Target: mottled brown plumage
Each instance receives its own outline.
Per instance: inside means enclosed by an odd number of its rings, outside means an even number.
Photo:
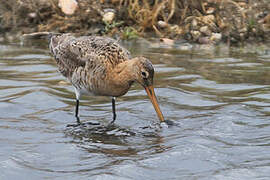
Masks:
[[[50,50],[54,57],[58,66],[59,72],[71,82],[75,89],[77,101],[76,112],[76,116],[78,119],[78,113],[79,99],[81,94],[89,94],[93,95],[117,97],[126,94],[133,82],[137,82],[142,85],[145,89],[158,114],[160,121],[165,121],[156,100],[153,87],[152,88],[153,82],[154,70],[151,62],[143,57],[130,58],[129,52],[125,48],[121,47],[114,39],[95,36],[83,36],[77,38],[68,34],[63,34],[61,35],[53,35],[50,39]],[[113,99],[113,105],[114,121],[116,116],[114,106],[114,97]]]

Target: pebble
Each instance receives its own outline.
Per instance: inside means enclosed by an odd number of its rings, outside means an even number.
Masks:
[[[222,37],[222,34],[220,33],[212,33],[212,37],[211,35],[210,39],[212,41],[218,42],[221,41]]]
[[[198,40],[199,43],[202,44],[208,44],[212,42],[209,38],[210,37],[200,37]]]
[[[200,32],[208,36],[210,36],[212,33],[208,26],[203,26],[200,28]]]
[[[78,4],[76,0],[59,0],[58,5],[61,8],[62,12],[66,14],[66,15],[70,15],[74,14],[74,13],[78,7]]]
[[[0,43],[4,42],[5,40],[5,38],[1,36],[0,37]]]
[[[164,21],[158,21],[158,23],[157,23],[160,28],[164,28],[168,27],[168,23],[167,23]]]
[[[184,30],[180,27],[178,25],[174,25],[170,27],[170,31],[171,31],[177,34],[183,34],[184,32]]]
[[[243,28],[238,30],[240,33],[246,33],[248,31],[246,27]]]
[[[265,24],[262,24],[261,26],[263,31],[266,32],[270,32],[270,28],[269,25]]]
[[[238,2],[238,5],[243,8],[246,8],[247,7],[247,3],[243,2]]]
[[[206,14],[213,14],[215,10],[213,7],[209,7],[206,12]]]
[[[245,33],[240,33],[239,35],[242,40],[245,38]]]
[[[115,15],[115,11],[112,9],[105,9],[104,11],[105,13],[103,15],[103,19],[102,17],[103,22],[112,23],[113,19],[114,21]]]
[[[37,14],[33,12],[31,13],[30,14],[29,12],[28,17],[32,18],[36,18],[37,16]]]
[[[193,19],[191,23],[192,29],[197,29],[198,23],[196,19]]]
[[[215,16],[211,14],[212,15],[207,15],[202,17],[202,21],[206,24],[210,23],[215,21]]]
[[[252,28],[251,32],[252,31],[254,33],[258,32],[257,31],[257,29],[256,28]]]
[[[190,31],[191,34],[194,41],[196,41],[201,35],[202,34],[198,31],[192,31],[194,30]]]

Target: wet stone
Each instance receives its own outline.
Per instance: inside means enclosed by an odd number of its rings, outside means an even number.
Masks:
[[[158,21],[158,25],[160,28],[164,28],[168,27],[168,23],[167,23],[164,21]]]
[[[211,31],[208,26],[203,26],[200,28],[200,32],[204,34],[205,35],[210,36],[212,32]]]

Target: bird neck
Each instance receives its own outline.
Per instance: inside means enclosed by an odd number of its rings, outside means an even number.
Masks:
[[[115,91],[116,92],[112,94],[116,94],[115,97],[124,95],[128,91],[131,86],[137,79],[136,69],[138,68],[137,65],[136,59],[132,59],[123,62],[117,65],[113,70],[109,79],[109,83],[110,83],[112,88],[111,91]]]

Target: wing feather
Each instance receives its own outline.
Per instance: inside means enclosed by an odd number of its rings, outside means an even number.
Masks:
[[[96,75],[106,75],[106,70],[113,68],[118,64],[129,59],[130,54],[126,49],[122,47],[114,40],[110,38],[101,37],[97,36],[84,36],[77,38],[68,34],[64,34],[60,35],[53,35],[51,38],[49,47],[51,52],[54,56],[60,72],[66,77],[70,79],[74,71],[80,67],[85,68],[90,72],[96,72]]]

